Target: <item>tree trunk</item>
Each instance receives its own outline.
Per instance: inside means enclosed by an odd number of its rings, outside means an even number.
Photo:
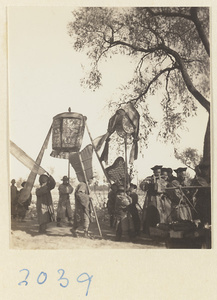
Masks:
[[[210,164],[211,160],[211,155],[210,151],[211,153],[210,140],[210,114],[209,117],[208,121],[205,135],[204,139],[203,156],[203,163],[208,164]]]

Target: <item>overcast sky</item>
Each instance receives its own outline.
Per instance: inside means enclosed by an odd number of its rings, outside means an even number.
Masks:
[[[119,93],[117,89],[121,84],[125,84],[130,78],[133,66],[123,57],[119,57],[103,65],[103,86],[98,91],[92,92],[81,87],[80,80],[84,73],[83,67],[88,63],[85,53],[76,53],[73,48],[73,42],[67,33],[67,24],[72,20],[71,7],[9,7],[8,12],[8,58],[10,131],[10,139],[34,159],[36,159],[45,138],[55,115],[67,111],[69,106],[74,111],[87,116],[88,126],[94,138],[105,133],[111,113],[104,107],[109,99],[117,100]],[[138,169],[140,177],[148,175],[153,164],[161,164],[175,168],[182,164],[173,158],[173,147],[156,142],[156,136],[154,136],[148,149],[143,149],[139,159],[135,164]],[[199,109],[198,116],[188,123],[189,131],[184,131],[180,147],[181,151],[187,147],[197,148],[202,155],[203,141],[207,118],[206,114],[203,109]],[[49,146],[45,153],[41,165],[47,170],[54,168],[54,176],[56,180],[67,174],[67,161],[50,157],[52,145],[50,140]],[[29,173],[28,169],[10,155],[11,162],[10,171],[10,177],[17,179],[21,177],[25,180]],[[90,142],[85,134],[83,146]],[[94,168],[99,170],[99,165],[94,159]]]

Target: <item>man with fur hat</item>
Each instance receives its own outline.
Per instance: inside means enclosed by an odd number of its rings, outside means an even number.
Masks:
[[[39,233],[46,233],[47,224],[56,220],[54,216],[52,198],[51,193],[50,191],[55,188],[56,183],[54,179],[51,175],[42,174],[39,178],[40,187],[36,189],[37,202],[36,203],[37,212],[39,227]]]
[[[60,184],[58,189],[59,191],[59,199],[57,211],[57,226],[60,227],[61,227],[61,219],[65,219],[65,217],[67,217],[70,224],[72,225],[72,215],[73,217],[70,201],[70,195],[73,191],[73,187],[71,186],[69,182],[69,178],[67,176],[63,176],[63,178],[61,179],[63,182],[64,183]]]

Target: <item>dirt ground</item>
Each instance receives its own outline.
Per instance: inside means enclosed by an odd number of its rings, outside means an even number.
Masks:
[[[123,235],[120,242],[115,242],[115,230],[109,226],[108,220],[99,219],[102,236],[101,238],[96,222],[92,222],[90,226],[90,232],[93,239],[84,238],[82,230],[78,231],[78,237],[76,238],[72,236],[71,227],[66,221],[62,223],[62,227],[57,227],[55,223],[49,223],[46,234],[39,234],[38,229],[37,218],[33,217],[26,217],[25,222],[21,222],[17,220],[11,220],[11,232],[10,247],[13,249],[77,249],[81,248],[88,249],[93,248],[106,249],[154,249],[165,248],[165,243],[160,241],[153,240],[144,234],[142,233],[136,238],[134,242],[129,241],[128,236]]]

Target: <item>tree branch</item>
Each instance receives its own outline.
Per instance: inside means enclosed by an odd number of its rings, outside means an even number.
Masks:
[[[146,8],[149,13],[153,16],[158,16],[173,17],[179,17],[184,18],[190,20],[191,20],[191,15],[181,14],[183,13],[169,12],[162,11],[160,12],[155,12],[150,8]]]
[[[167,53],[171,54],[175,59],[179,66],[184,80],[189,91],[198,101],[210,114],[210,104],[208,100],[196,89],[191,80],[189,76],[186,68],[182,59],[178,53],[170,48],[164,45],[161,45],[162,50],[163,50]]]
[[[197,14],[198,8],[196,7],[191,7],[190,12],[191,12],[192,20],[194,23],[197,30],[199,36],[203,44],[208,55],[209,57],[210,55],[210,45],[204,30],[200,21]]]
[[[138,101],[139,100],[147,93],[150,87],[160,76],[166,72],[171,72],[173,70],[178,69],[177,65],[174,66],[169,68],[166,68],[160,71],[148,84],[145,90],[137,97],[127,102],[134,102],[135,105]]]

